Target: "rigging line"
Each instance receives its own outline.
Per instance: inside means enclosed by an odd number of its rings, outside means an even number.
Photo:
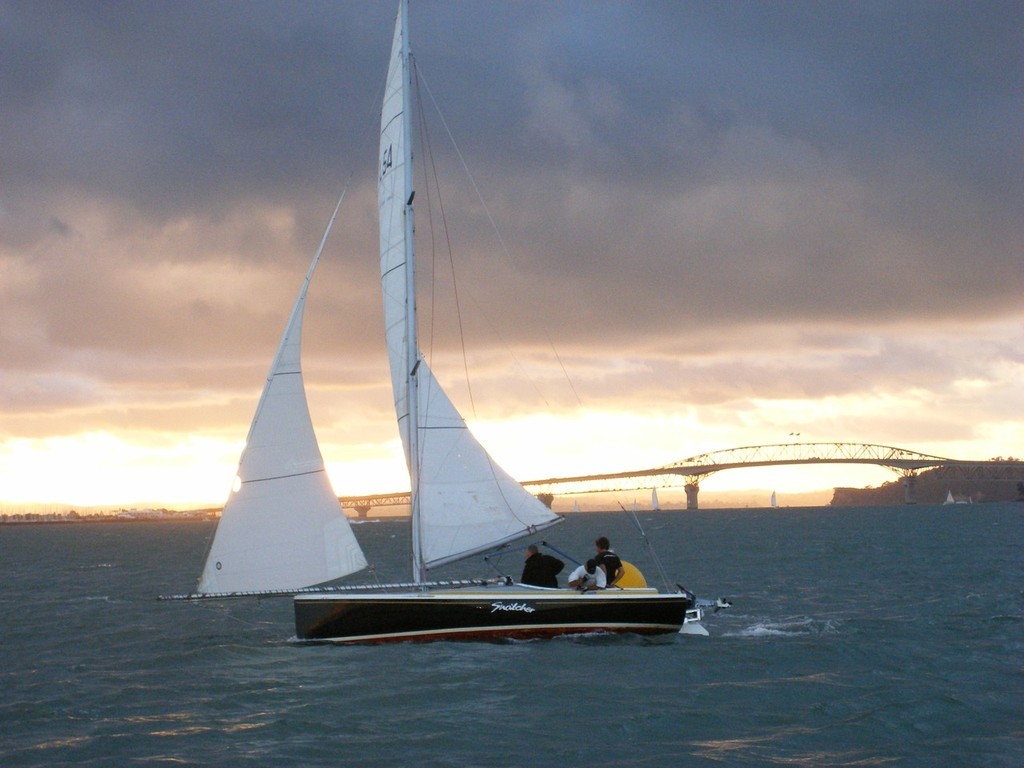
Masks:
[[[441,189],[438,179],[438,175],[428,127],[425,117],[425,111],[421,108],[417,112],[425,158],[422,162],[425,171],[429,160],[431,176],[438,198],[438,205],[441,219],[442,229],[447,247],[452,278],[452,284],[455,303],[456,315],[462,353],[464,372],[471,410],[475,419],[477,415],[469,372],[465,338],[455,265],[453,253]],[[510,501],[501,482],[493,459],[488,452],[484,451],[493,485],[509,513],[522,525],[527,526],[526,522],[517,514],[517,510]],[[423,104],[420,88],[420,80],[421,74],[414,59],[411,63],[414,76],[415,93],[419,104]],[[431,210],[430,203],[431,199],[429,179],[426,185],[428,202],[428,219]],[[433,250],[434,244],[433,218],[429,218],[431,225],[431,244]],[[432,270],[432,298],[436,277],[436,270]],[[433,323],[436,313],[432,304],[431,322],[433,331]],[[433,344],[433,334],[430,342]]]
[[[583,565],[582,563],[570,555],[549,542],[545,541],[541,541],[541,544],[547,548],[566,558],[578,566]]]
[[[506,262],[511,266],[513,261],[511,254],[503,237],[476,183],[474,178],[438,104],[431,91],[425,77],[417,70],[418,80],[422,77],[423,85],[453,147],[487,218],[497,238]],[[545,337],[554,352],[569,386],[581,407],[582,401],[559,355],[552,339],[547,330],[542,328]]]
[[[423,147],[428,158],[431,172],[437,194],[442,226],[448,250],[457,319],[467,387],[472,413],[476,417],[475,403],[470,380],[463,321],[456,276],[455,265],[444,206],[428,129],[425,117],[425,110],[421,108],[417,111]],[[517,507],[512,504],[501,481],[498,470],[493,459],[488,452],[484,452],[493,485],[509,513],[526,529],[522,535],[529,535],[529,526],[518,514]],[[423,104],[420,87],[422,75],[416,62],[412,59],[411,64],[414,75],[414,91],[418,103]],[[422,83],[439,115],[451,142],[455,146],[454,139],[424,79]],[[479,199],[483,202],[478,188],[469,173],[464,160],[456,145],[456,151]],[[493,218],[484,206],[488,219],[498,236],[507,259],[508,251],[494,223]],[[430,210],[430,184],[426,183],[428,202],[428,215]],[[431,221],[431,245],[434,246],[432,219]],[[431,323],[435,314],[432,306]],[[423,163],[425,170],[427,164],[425,159]],[[422,443],[419,450],[424,450]]]
[[[440,203],[444,232],[448,246],[449,259],[452,278],[453,291],[455,299],[466,383],[471,408],[474,418],[477,416],[469,370],[467,349],[464,332],[464,325],[462,320],[461,301],[457,283],[455,262],[449,234],[438,175],[434,161],[434,154],[428,139],[430,161],[433,172],[434,183]],[[535,377],[530,374],[526,366],[507,341],[498,326],[491,320],[491,316],[485,311],[481,311],[481,315],[487,323],[488,327],[508,353],[525,380],[529,382],[537,395],[546,407],[550,407],[550,403],[539,386]],[[551,340],[547,337],[548,342],[552,349],[565,377],[568,379],[568,373]],[[421,131],[426,134],[428,127],[425,117],[425,110],[420,109],[419,113],[422,126]],[[479,310],[483,309],[474,295],[470,291],[469,298]],[[431,100],[443,123],[444,119],[436,103],[431,95]],[[427,185],[428,205],[428,219],[433,223],[429,213],[430,199],[430,187]],[[568,382],[578,402],[582,403],[571,381]],[[434,283],[432,281],[432,323],[435,316],[433,298]],[[419,95],[419,78],[421,74],[417,66],[416,71],[417,77],[417,95]],[[500,234],[491,218],[491,225],[500,239]],[[453,147],[455,143],[450,131],[447,132]],[[465,160],[461,160],[468,177]],[[506,247],[506,262],[512,261],[507,255]],[[479,189],[476,196],[480,198]],[[433,324],[430,329],[433,333]],[[433,238],[433,226],[431,232]],[[427,86],[424,79],[423,84]]]
[[[499,569],[500,562],[503,556],[510,546],[509,544],[504,544],[496,550],[484,555],[482,560],[501,576],[508,576]],[[498,562],[491,562],[491,557],[496,556]]]
[[[437,201],[444,241],[449,255],[449,264],[452,271],[452,288],[455,298],[456,314],[459,330],[459,339],[462,346],[463,368],[466,380],[466,387],[469,397],[470,409],[476,419],[476,403],[473,397],[473,389],[469,374],[469,360],[466,350],[466,340],[462,314],[462,303],[459,297],[459,287],[456,275],[455,257],[444,207],[444,200],[440,193],[440,184],[438,180],[437,167],[434,161],[433,145],[430,140],[430,132],[426,119],[425,111],[421,109],[418,113],[422,142],[425,158],[422,162],[425,170],[428,164],[431,172],[434,186],[437,192]],[[518,513],[518,506],[513,506],[513,501],[509,497],[499,475],[499,471],[494,460],[485,450],[483,454],[487,462],[487,468],[495,488],[506,509],[519,524],[528,528],[528,524]],[[417,99],[418,103],[424,103],[420,89],[421,79],[420,67],[414,66],[413,71],[416,76],[415,80]],[[428,215],[431,210],[430,184],[426,183],[427,193]],[[439,116],[437,105],[424,80],[423,84]],[[431,247],[434,247],[433,232],[433,219],[430,217]],[[431,296],[432,298],[436,271],[432,269],[431,282]],[[447,131],[447,126],[443,125],[454,146],[455,142],[451,131]],[[436,314],[432,304],[431,309],[431,325]],[[479,189],[475,191],[479,199]],[[463,159],[463,168],[467,167]],[[431,334],[431,345],[434,338]],[[443,115],[440,122],[444,123]],[[487,214],[488,220],[491,215]]]
[[[435,228],[433,224],[433,210],[430,177],[427,173],[426,157],[432,157],[432,148],[429,142],[429,138],[425,137],[425,124],[422,107],[415,111],[419,119],[418,124],[420,139],[420,144],[424,149],[423,158],[419,159],[424,181],[423,187],[426,198],[427,215],[426,219],[429,226],[431,265],[429,343],[426,357],[428,362],[433,359],[435,332],[436,302],[436,255]],[[415,58],[410,54],[409,61],[414,77],[416,102],[420,103],[418,84],[418,72],[415,66]],[[412,137],[407,138],[410,142]],[[435,176],[435,187],[437,186]]]
[[[576,399],[578,405],[582,407],[583,406],[583,402],[568,372],[560,355],[549,337],[548,340],[554,355],[572,392]]]
[[[645,545],[645,547],[649,552],[661,577],[667,591],[671,590],[669,579],[661,561],[651,542],[647,536],[640,523],[635,511],[628,511],[620,501],[619,506],[630,516],[633,523],[639,532]]]
[[[529,371],[524,363],[516,353],[511,345],[505,338],[499,327],[493,322],[488,314],[480,305],[471,293],[470,297],[481,312],[482,316],[487,323],[489,329],[497,338],[501,345],[507,352],[524,378],[532,387],[534,391],[546,407],[550,407],[550,403],[538,384],[536,379]]]
[[[447,250],[452,279],[452,286],[466,384],[471,410],[475,419],[477,415],[469,371],[467,351],[459,290],[453,252],[444,203],[427,122],[425,118],[425,112],[422,108],[417,111],[425,157],[423,161],[425,175],[428,162],[437,196],[443,234]],[[431,224],[432,271],[431,280],[431,353],[433,348],[433,326],[436,315],[436,304],[434,300],[434,291],[436,284],[435,252],[433,219],[430,215],[431,208],[430,185],[428,181],[426,185],[428,201],[428,218]],[[418,103],[422,104],[420,93],[420,74],[418,66],[413,60],[413,71],[415,75],[415,91]]]

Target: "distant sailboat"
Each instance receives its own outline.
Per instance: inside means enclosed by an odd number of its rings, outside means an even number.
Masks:
[[[775,491],[773,491],[770,498],[770,508],[777,508],[778,506],[777,500],[777,496]]]
[[[651,506],[652,510],[657,511],[661,509],[656,488],[652,489]]]
[[[971,503],[971,498],[963,499],[956,499],[952,494],[951,490],[948,490],[946,499],[943,503],[944,505],[961,504],[967,504]]]

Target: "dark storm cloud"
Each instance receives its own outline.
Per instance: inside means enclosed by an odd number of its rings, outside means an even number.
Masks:
[[[1003,317],[1017,312],[1023,284],[1022,11],[1018,3],[468,3],[414,2],[412,20],[423,85],[441,105],[511,249],[511,265],[502,259],[477,202],[459,198],[468,245],[455,256],[469,267],[509,276],[479,288],[478,303],[520,319],[509,332],[538,341],[541,327],[564,329],[569,346],[661,336],[666,347],[699,329],[708,346],[760,323],[824,322],[836,327]],[[339,251],[346,268],[337,278],[353,298],[322,298],[361,328],[350,348],[369,348],[368,321],[377,319],[372,178],[378,97],[390,42],[394,3],[154,2],[5,2],[0,5],[0,256],[35,272],[16,288],[56,347],[119,348],[132,355],[147,345],[231,354],[254,325],[272,340],[274,317],[293,288],[283,284],[274,305],[246,310],[234,298],[221,307],[148,284],[141,296],[132,290],[126,264],[286,262],[280,273],[300,275],[339,186],[352,172],[356,211]],[[177,247],[151,245],[179,221],[197,222],[212,236]],[[266,210],[291,210],[296,222],[288,234],[264,234]],[[106,211],[102,225],[89,220],[87,209]],[[431,140],[443,145],[443,129],[434,123]],[[522,296],[532,294],[531,312],[523,317]]]
[[[556,161],[577,173],[620,183],[699,183],[710,170],[729,129],[756,124],[825,154],[836,153],[867,176],[919,166],[1020,203],[1020,126],[1022,99],[1021,9],[1018,4],[618,3],[431,3],[413,5],[417,56],[469,147],[523,167],[546,168]],[[102,193],[187,207],[241,192],[274,194],[267,185],[284,184],[292,194],[305,183],[330,184],[371,126],[390,36],[391,3],[252,3],[230,2],[64,3],[5,3],[3,13],[4,172],[8,184],[72,183]],[[531,128],[531,101],[545,80],[564,91],[567,114],[550,113],[547,133]],[[570,138],[555,124],[558,117],[572,117],[580,133]],[[603,95],[618,103],[614,112],[600,109]]]
[[[298,187],[338,153],[342,115],[352,109],[355,84],[380,80],[380,56],[362,50],[358,13],[330,28],[321,26],[322,4],[168,3],[26,3],[5,6],[4,31],[5,172],[12,187],[59,185],[86,193],[135,201],[157,216],[198,210],[217,201],[221,206],[241,196],[258,194],[266,186]],[[359,94],[367,110],[370,96]]]

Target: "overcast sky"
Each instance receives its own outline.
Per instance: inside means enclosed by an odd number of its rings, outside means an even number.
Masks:
[[[1024,4],[979,2],[424,2],[411,5],[413,46],[441,193],[416,185],[425,342],[437,373],[484,432],[533,435],[528,459],[489,445],[519,477],[636,468],[717,449],[798,439],[879,443],[964,459],[1024,455]],[[376,232],[376,132],[395,7],[394,2],[0,2],[0,501],[26,465],[107,445],[106,466],[123,474],[188,454],[233,465],[288,311],[341,188],[351,186],[310,296],[304,361],[311,405],[338,493],[360,487],[343,467],[398,458],[383,344]],[[448,277],[453,262],[457,277],[467,356],[464,366],[448,288],[436,288],[438,308],[431,332],[430,277]],[[483,199],[466,179],[432,103],[436,102]],[[576,444],[552,424],[577,425],[587,444]],[[586,453],[601,438],[620,453]],[[437,224],[443,202],[452,251]]]

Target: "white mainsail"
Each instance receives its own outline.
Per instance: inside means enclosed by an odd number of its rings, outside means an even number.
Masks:
[[[260,591],[293,590],[339,578],[365,568],[367,563],[329,481],[310,418],[301,369],[301,337],[306,293],[319,257],[319,250],[303,283],[259,401],[240,461],[236,485],[224,508],[196,590],[201,594]]]
[[[421,580],[423,569],[438,566],[527,535],[562,521],[499,467],[470,433],[463,419],[420,356],[416,336],[411,147],[410,141],[409,50],[407,36],[407,4],[400,2],[382,108],[378,183],[380,239],[380,260],[386,337],[397,418],[412,482],[413,514],[414,579]]]

